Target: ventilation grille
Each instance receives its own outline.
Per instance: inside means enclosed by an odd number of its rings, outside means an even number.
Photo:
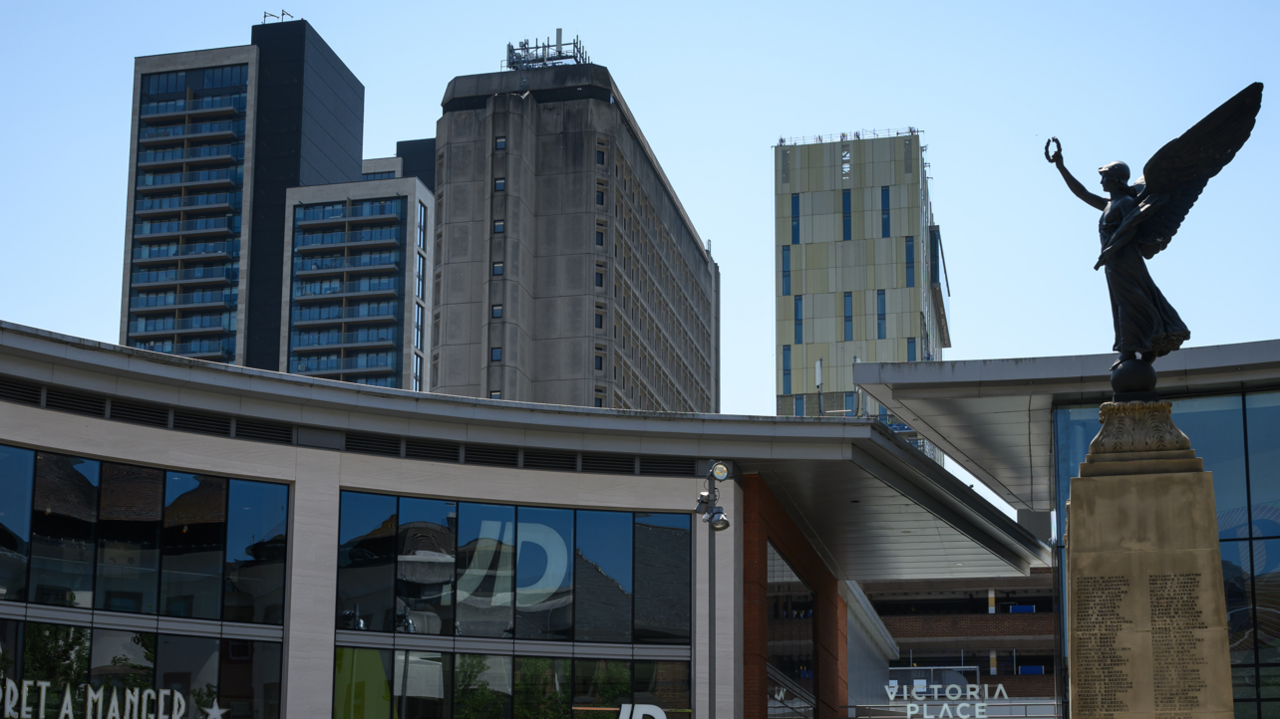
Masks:
[[[49,388],[46,394],[46,408],[51,409],[91,416],[101,417],[105,415],[106,404],[104,398],[87,395]]]
[[[518,467],[518,449],[514,448],[470,444],[466,446],[465,463],[491,466]]]
[[[414,439],[406,439],[405,450],[405,457],[416,459],[457,463],[459,459],[459,444],[443,443]]]
[[[629,474],[635,474],[634,457],[629,455],[584,454],[582,456],[582,471],[596,473]]]
[[[696,474],[696,460],[690,458],[674,457],[640,457],[640,475],[670,476],[689,476]]]
[[[231,421],[229,417],[190,412],[174,409],[173,429],[190,432],[227,437],[231,435]]]
[[[523,459],[523,465],[525,469],[576,471],[577,467],[577,457],[575,453],[554,452],[525,449]]]
[[[110,410],[110,419],[118,421],[163,428],[168,428],[169,409],[160,406],[139,404],[113,399]]]
[[[34,406],[40,406],[41,386],[6,378],[0,378],[0,399],[12,402]]]
[[[293,426],[279,423],[237,419],[235,427],[235,434],[236,438],[290,445],[293,443]]]
[[[345,451],[400,457],[400,438],[384,435],[375,435],[347,433],[345,437]]]

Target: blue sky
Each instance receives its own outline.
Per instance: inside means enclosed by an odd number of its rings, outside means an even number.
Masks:
[[[1155,151],[1251,81],[1272,82],[1279,64],[1273,29],[1280,25],[1280,3],[931,3],[679,4],[375,3],[308,2],[284,7],[311,22],[366,86],[365,157],[391,156],[397,140],[434,136],[444,87],[453,76],[498,70],[507,42],[564,32],[582,37],[594,61],[609,67],[700,234],[710,240],[723,277],[722,411],[771,415],[774,406],[772,145],[780,137],[911,126],[924,130],[935,215],[942,228],[952,289],[951,359],[1054,355],[1110,351],[1111,329],[1104,277],[1090,269],[1097,255],[1096,212],[1071,197],[1040,151],[1049,134],[1063,138],[1068,166],[1091,187],[1096,166],[1120,158],[1138,170]],[[11,207],[0,279],[0,318],[113,343],[117,338],[129,141],[131,75],[134,56],[246,44],[264,6],[231,0],[217,4],[171,3],[158,7],[119,3],[16,4],[8,9],[3,56],[12,106],[2,121],[8,143],[3,188]],[[1211,183],[1170,247],[1150,264],[1153,276],[1192,330],[1192,346],[1280,337],[1272,305],[1279,254],[1267,197],[1280,187],[1266,167],[1280,155],[1280,85],[1268,90],[1254,136],[1232,164]]]

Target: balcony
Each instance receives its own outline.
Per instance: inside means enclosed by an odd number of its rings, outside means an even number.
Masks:
[[[143,103],[139,109],[139,115],[150,120],[157,120],[183,116],[240,115],[245,107],[247,95],[243,94],[229,95],[159,102]]]
[[[375,374],[395,373],[397,365],[394,357],[376,356],[372,357],[340,358],[291,358],[289,364],[289,372],[307,375],[317,375],[338,374],[351,371],[359,371],[363,373]]]
[[[202,218],[183,221],[151,221],[134,225],[134,238],[150,240],[181,236],[198,236],[225,235],[229,233],[239,231],[235,216]]]
[[[130,310],[135,313],[164,312],[171,312],[178,307],[185,309],[215,309],[227,307],[235,307],[237,296],[225,294],[219,290],[184,294],[168,293],[130,298]]]
[[[300,228],[339,224],[349,221],[373,224],[371,223],[397,221],[403,219],[403,209],[401,200],[387,200],[389,201],[362,202],[348,206],[340,205],[306,208],[301,211],[301,216],[295,215],[295,225]]]
[[[196,138],[202,140],[224,139],[229,140],[244,138],[244,120],[228,120],[223,121],[141,128],[139,132],[139,144],[144,145],[165,143],[184,138]]]
[[[200,340],[176,344],[172,354],[203,359],[228,360],[233,358],[235,353],[235,342],[233,337],[219,340]]]
[[[148,150],[137,153],[137,161],[139,169],[148,169],[171,165],[192,164],[225,161],[242,161],[244,156],[244,143],[214,145],[190,148],[178,148],[162,150]]]
[[[355,332],[341,333],[336,331],[316,333],[293,333],[290,340],[290,349],[295,350],[326,350],[350,347],[394,347],[399,338],[400,332],[397,326],[368,329],[363,329]]]
[[[344,283],[335,281],[299,283],[295,282],[293,288],[293,298],[322,297],[360,296],[394,295],[399,293],[399,278],[364,278],[357,281]]]
[[[374,255],[368,255],[353,257],[295,258],[293,264],[294,272],[301,276],[365,269],[373,270],[394,268],[399,269],[399,253],[381,253]]]
[[[221,267],[200,267],[180,270],[173,268],[136,272],[131,275],[131,285],[140,285],[217,283],[234,282],[238,281],[238,268]]]
[[[180,246],[175,243],[156,245],[140,245],[133,248],[132,259],[137,264],[168,262],[177,257],[188,257],[206,260],[231,259],[238,255],[239,241],[232,240],[219,242],[203,242]]]
[[[358,245],[362,247],[393,246],[399,245],[401,238],[400,226],[383,228],[369,228],[347,232],[339,231],[320,233],[305,233],[295,235],[295,250],[301,252],[337,249],[350,245]]]
[[[399,317],[398,302],[382,303],[374,307],[356,307],[338,308],[334,311],[323,313],[303,313],[295,310],[292,314],[292,322],[295,327],[307,327],[344,322],[378,322],[397,321]]]
[[[243,179],[241,166],[181,173],[148,174],[137,177],[136,189],[141,192],[167,191],[187,187],[205,188],[234,187],[241,185]]]
[[[128,323],[128,333],[130,337],[146,337],[177,334],[197,334],[219,332],[235,332],[234,318],[220,318],[197,317],[177,320],[170,318],[147,320],[134,320]]]

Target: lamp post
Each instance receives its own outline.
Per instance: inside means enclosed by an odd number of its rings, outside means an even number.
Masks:
[[[709,524],[711,531],[709,535],[709,581],[708,594],[709,658],[708,665],[709,719],[715,719],[716,715],[716,577],[716,555],[715,538],[717,533],[729,528],[730,523],[722,507],[718,505],[719,497],[718,483],[727,480],[730,474],[728,463],[714,459],[710,465],[705,481],[705,490],[700,493],[695,511],[702,516],[703,523]]]

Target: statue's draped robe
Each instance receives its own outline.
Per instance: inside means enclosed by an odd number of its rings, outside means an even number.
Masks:
[[[1114,350],[1118,352],[1140,352],[1162,356],[1178,349],[1190,336],[1189,330],[1156,286],[1147,269],[1139,241],[1135,239],[1126,243],[1106,261],[1105,270],[1110,295],[1115,335]],[[1136,202],[1122,200],[1108,204],[1102,215],[1099,225],[1102,247],[1108,247],[1126,212],[1136,211]]]

